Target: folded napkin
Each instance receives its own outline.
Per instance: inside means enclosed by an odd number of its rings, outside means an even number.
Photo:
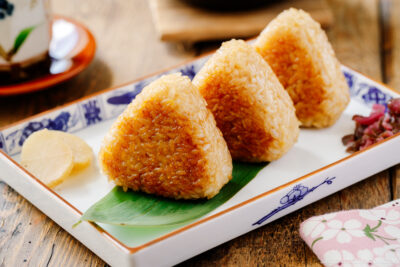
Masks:
[[[393,266],[400,266],[400,200],[395,200],[384,205],[368,210],[356,210],[342,211],[309,218],[300,225],[300,234],[303,239],[325,266],[382,266],[386,267]]]

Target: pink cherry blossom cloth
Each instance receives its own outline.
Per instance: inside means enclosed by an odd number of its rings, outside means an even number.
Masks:
[[[381,266],[383,267],[400,266],[400,200],[396,200],[370,210],[358,210],[342,211],[309,218],[300,225],[300,234],[303,239],[325,266],[339,266],[343,267],[352,266],[358,267]]]

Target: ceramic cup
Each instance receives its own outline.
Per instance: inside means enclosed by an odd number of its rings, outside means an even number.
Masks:
[[[0,0],[0,72],[3,72],[3,77],[5,72],[10,72],[9,77],[15,79],[22,79],[30,73],[25,69],[41,62],[47,61],[48,57],[48,51],[51,37],[49,7],[47,0]]]

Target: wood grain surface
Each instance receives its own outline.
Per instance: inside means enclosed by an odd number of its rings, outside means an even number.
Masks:
[[[83,0],[52,0],[52,7],[55,13],[68,16],[85,23],[94,34],[98,43],[96,58],[89,68],[72,80],[44,91],[16,97],[0,98],[0,127],[100,90],[126,82],[142,76],[180,63],[219,45],[218,43],[203,43],[188,47],[180,44],[166,43],[159,41],[151,20],[149,7],[147,0]],[[363,208],[370,208],[400,196],[400,168],[395,167],[378,174],[267,225],[208,251],[180,264],[180,266],[320,266],[319,261],[300,238],[298,232],[300,222],[311,216],[344,209]],[[328,36],[341,62],[378,80],[385,81],[395,88],[400,88],[400,16],[400,0],[328,0],[333,12],[335,23],[328,31]],[[107,266],[104,262],[44,215],[4,183],[0,181],[0,266]]]
[[[211,12],[208,10],[194,6],[180,0],[149,0],[152,14],[159,37],[163,40],[170,41],[182,41],[189,42],[230,38],[234,37],[239,38],[252,37],[256,35],[274,18],[283,10],[292,7],[305,9],[307,12],[324,27],[330,26],[333,22],[333,16],[330,8],[325,0],[294,0],[276,1],[272,4],[249,10],[232,12]]]

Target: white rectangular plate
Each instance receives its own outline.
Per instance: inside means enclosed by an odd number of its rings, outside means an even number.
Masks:
[[[113,187],[95,164],[72,179],[53,190],[49,189],[19,165],[19,154],[24,140],[33,132],[43,128],[71,132],[83,138],[92,148],[97,155],[103,137],[115,119],[141,90],[147,84],[161,75],[157,75],[94,95],[63,107],[52,110],[7,127],[0,131],[0,168],[2,176],[8,184],[100,257],[113,266],[159,266],[175,264],[272,221],[400,162],[400,158],[395,153],[400,150],[400,135],[394,136],[361,152],[349,156],[341,142],[341,137],[354,131],[354,123],[351,119],[354,114],[368,115],[373,103],[385,103],[393,97],[400,97],[396,92],[344,66],[343,71],[349,85],[351,94],[351,102],[336,124],[328,129],[301,129],[298,142],[284,157],[267,165],[256,177],[230,200],[206,216],[188,224],[161,228],[156,231],[147,229],[135,230],[128,227],[121,227],[102,224],[98,227],[85,221],[75,228],[71,227],[89,207],[108,193]],[[178,68],[171,70],[165,73],[180,71],[192,78],[208,58],[204,57]]]

